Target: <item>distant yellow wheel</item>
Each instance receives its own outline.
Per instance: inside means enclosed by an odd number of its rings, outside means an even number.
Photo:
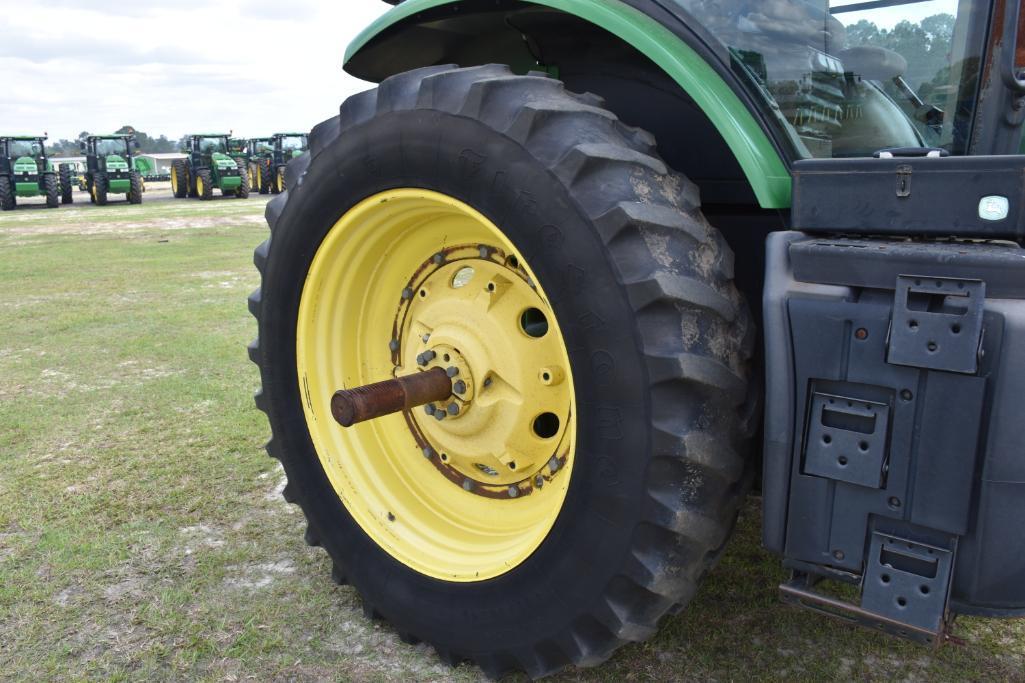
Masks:
[[[285,179],[284,168],[279,168],[276,175],[276,179],[277,191],[280,193],[285,191]]]
[[[205,192],[205,188],[202,176],[198,175],[196,179],[196,189],[197,193],[200,197],[204,196]]]
[[[171,171],[170,178],[172,193],[176,195],[178,194],[178,180],[177,173]]]
[[[298,372],[308,430],[327,476],[351,516],[381,548],[410,568],[439,579],[464,582],[493,578],[521,564],[546,538],[562,506],[572,473],[576,424],[575,400],[567,350],[556,317],[532,270],[499,227],[465,203],[439,193],[416,189],[394,189],[366,199],[344,214],[327,233],[308,271],[299,308],[296,345]],[[451,368],[456,392],[446,401],[343,429],[331,418],[330,397],[336,389],[357,386],[434,367]],[[438,232],[448,237],[439,252]]]

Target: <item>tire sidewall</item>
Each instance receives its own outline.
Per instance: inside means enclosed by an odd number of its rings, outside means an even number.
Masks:
[[[299,488],[305,511],[325,547],[368,601],[399,628],[431,634],[432,641],[467,648],[494,649],[496,633],[503,633],[505,647],[535,643],[540,635],[513,628],[531,622],[555,633],[592,604],[624,562],[643,506],[645,473],[651,449],[649,390],[632,310],[599,237],[562,183],[520,145],[472,119],[419,109],[382,115],[341,136],[313,159],[298,188],[294,188],[274,231],[263,284],[260,331],[264,391],[272,395],[269,415],[291,485]],[[418,187],[448,194],[476,208],[503,230],[535,272],[558,318],[570,356],[578,412],[575,460],[570,487],[557,521],[545,541],[525,562],[497,578],[475,583],[453,583],[432,579],[407,568],[379,548],[349,516],[328,482],[309,437],[299,397],[295,360],[296,319],[304,276],[320,242],[341,215],[364,198],[399,187]],[[267,363],[266,359],[294,359],[290,362]]]

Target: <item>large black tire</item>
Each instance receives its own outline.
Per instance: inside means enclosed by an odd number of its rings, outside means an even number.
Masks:
[[[0,176],[0,210],[6,211],[13,210],[16,206],[16,199],[14,191],[14,186],[9,176]]]
[[[241,179],[241,183],[239,187],[235,192],[235,197],[242,199],[248,198],[250,191],[250,184],[247,171],[247,165],[244,160],[236,160]]]
[[[61,204],[73,204],[73,185],[72,166],[69,164],[59,164],[59,175],[61,198]]]
[[[649,133],[623,125],[595,96],[571,94],[556,80],[538,76],[514,76],[506,66],[431,67],[393,76],[374,89],[346,100],[337,116],[318,125],[310,135],[310,152],[288,164],[288,191],[269,202],[266,213],[272,236],[256,249],[254,259],[263,281],[248,301],[260,332],[248,355],[260,367],[262,386],[255,399],[270,421],[269,454],[281,461],[288,478],[283,496],[301,507],[308,521],[307,543],[323,546],[334,561],[334,580],[350,583],[361,593],[366,613],[390,621],[404,639],[428,641],[449,664],[472,659],[492,677],[520,669],[537,678],[567,666],[598,664],[624,643],[650,638],[662,616],[688,602],[725,545],[750,478],[748,444],[757,417],[747,378],[755,335],[748,309],[733,284],[733,255],[720,234],[701,216],[696,186],[663,165]],[[297,312],[305,278],[317,246],[340,215],[365,198],[394,187],[418,187],[445,193],[468,203],[493,221],[529,260],[561,323],[578,397],[577,455],[567,496],[554,527],[536,551],[520,565],[488,581],[456,583],[429,578],[396,561],[373,542],[349,514],[325,476],[305,422],[296,367]]]
[[[268,194],[271,190],[271,165],[269,161],[265,159],[261,159],[258,164],[258,174],[259,194]]]
[[[130,189],[127,196],[130,204],[142,204],[143,184],[140,174],[136,171],[132,171],[130,174]]]
[[[108,201],[108,181],[106,175],[103,173],[95,173],[93,177],[93,187],[92,189],[95,202],[98,206],[105,206]]]
[[[213,196],[213,178],[210,169],[202,169],[196,172],[196,179],[193,185],[194,194],[202,200],[210,200]]]
[[[43,179],[43,187],[46,200],[46,204],[47,208],[58,208],[60,204],[60,191],[58,179],[55,173],[49,172],[44,174]]]
[[[174,198],[184,198],[188,196],[190,187],[187,169],[185,160],[177,159],[172,162],[171,171],[171,178]]]

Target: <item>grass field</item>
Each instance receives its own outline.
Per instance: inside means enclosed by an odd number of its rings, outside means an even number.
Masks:
[[[244,350],[256,328],[246,309],[246,295],[258,283],[250,252],[264,238],[263,199],[206,201],[165,199],[154,186],[142,206],[78,204],[49,211],[33,205],[0,216],[0,678],[11,680],[233,680],[476,681],[483,677],[473,666],[449,670],[425,646],[405,646],[387,626],[366,621],[354,590],[331,584],[326,554],[303,545],[301,515],[281,500],[282,472],[261,448],[269,433],[250,396],[259,379]],[[961,619],[956,631],[968,644],[935,652],[782,606],[774,589],[784,576],[777,560],[760,549],[758,501],[750,502],[722,563],[689,609],[667,620],[654,641],[625,648],[602,668],[564,673],[559,681],[705,680],[773,680],[960,681],[1025,680],[1025,622]]]

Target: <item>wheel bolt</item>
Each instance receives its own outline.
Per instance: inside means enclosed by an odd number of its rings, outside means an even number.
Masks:
[[[448,414],[453,416],[458,415],[460,410],[459,406],[455,403],[448,404],[447,410]]]
[[[488,247],[480,246],[479,249],[480,258],[485,259],[489,258],[490,254]]]
[[[441,421],[446,417],[446,412],[442,410],[436,410],[433,414],[436,420]]]
[[[426,365],[426,359],[425,361],[424,356],[422,353],[418,355],[417,354],[416,361],[419,366],[422,366]]]
[[[459,373],[459,369],[454,366],[449,366],[446,371],[447,376],[451,378],[457,376]]]
[[[517,486],[513,485],[514,486],[509,486],[507,491],[510,498],[516,498],[519,494],[519,490]]]
[[[548,466],[551,472],[554,473],[559,469],[560,464],[558,458],[554,456],[548,461]]]
[[[413,296],[413,290],[408,287],[402,290],[402,296],[401,294],[403,300],[410,300]]]
[[[433,403],[429,403],[424,406],[424,412],[429,416],[435,413],[436,409]]]
[[[457,380],[453,385],[453,392],[457,394],[464,394],[466,390],[466,383],[462,380]]]
[[[389,349],[393,352],[398,351],[400,347],[399,341],[393,338],[389,343]]]
[[[422,354],[424,359],[425,363],[432,361],[437,355],[433,350],[427,350]]]
[[[430,335],[429,333],[422,335],[422,340],[425,344],[426,343],[429,341]]]
[[[432,257],[432,261],[436,264],[441,265],[445,260],[445,255],[439,252]]]
[[[539,489],[543,487],[544,483],[544,479],[542,475],[538,474],[535,478],[535,487]]]
[[[473,488],[473,483],[469,478],[464,478],[462,485],[465,491],[471,491]]]
[[[434,457],[435,451],[431,446],[427,446],[422,449],[423,454],[425,458],[430,459]]]

